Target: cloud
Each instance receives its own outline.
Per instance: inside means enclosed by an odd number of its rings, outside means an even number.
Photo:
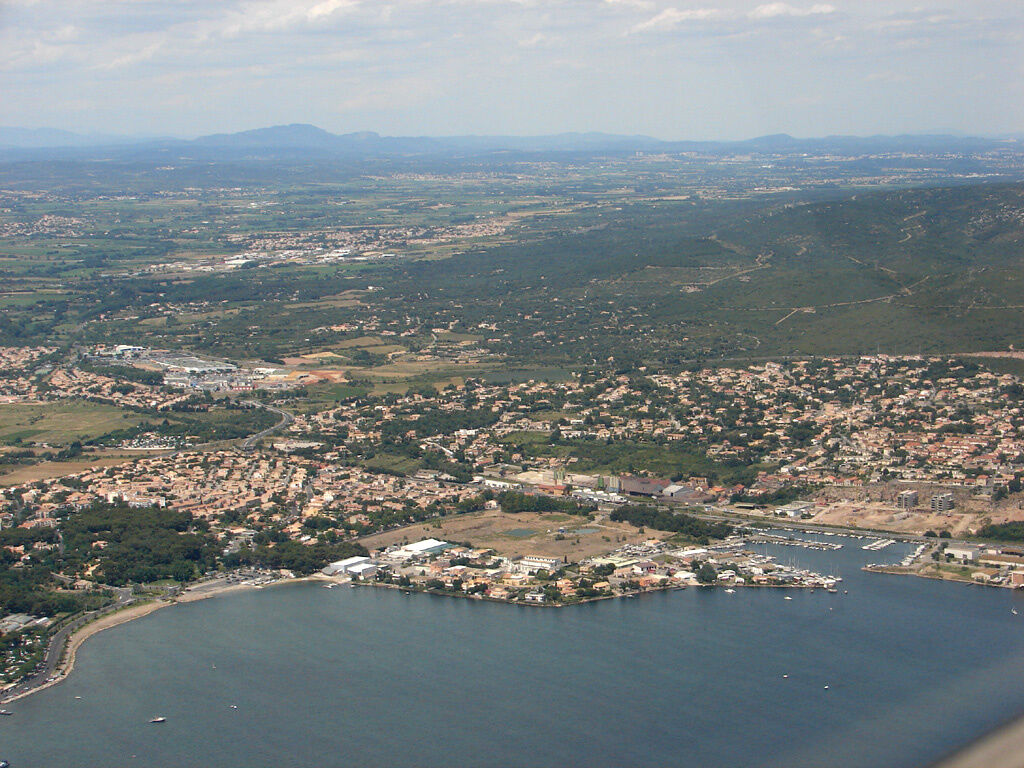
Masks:
[[[635,25],[631,31],[636,33],[664,31],[673,29],[678,26],[689,22],[710,20],[727,16],[726,12],[719,9],[709,8],[681,10],[674,8],[668,8],[646,21]]]
[[[299,3],[291,1],[272,0],[268,2],[249,3],[231,12],[220,30],[225,37],[234,37],[250,32],[281,31],[305,24],[312,25],[325,21],[340,11],[350,11],[358,8],[361,0],[323,0],[313,3]]]
[[[529,48],[545,47],[560,44],[562,41],[560,37],[546,34],[539,32],[528,37],[520,39],[516,42],[520,47]]]
[[[752,10],[748,15],[751,19],[763,19],[779,17],[799,17],[815,15],[823,15],[835,13],[837,8],[828,4],[816,4],[806,8],[799,8],[784,2],[775,2],[761,5]]]
[[[112,60],[99,66],[100,69],[116,69],[126,67],[147,61],[151,59],[160,51],[163,46],[162,41],[156,41],[140,49],[118,56]]]
[[[649,0],[603,0],[606,5],[641,8],[642,9],[649,9],[654,7],[654,3]]]

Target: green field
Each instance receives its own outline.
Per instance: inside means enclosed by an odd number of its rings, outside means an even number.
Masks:
[[[86,441],[116,430],[133,427],[143,420],[141,416],[113,406],[79,401],[72,401],[39,405],[17,404],[0,404],[0,443],[9,445],[18,444],[44,443],[52,445],[66,445],[76,441]]]

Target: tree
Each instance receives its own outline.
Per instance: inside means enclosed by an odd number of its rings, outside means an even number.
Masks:
[[[185,560],[180,560],[173,563],[171,570],[172,578],[176,581],[184,583],[189,581],[195,576],[195,567],[192,562]]]
[[[697,579],[700,584],[713,584],[717,579],[717,573],[714,567],[710,563],[704,562],[697,572]]]

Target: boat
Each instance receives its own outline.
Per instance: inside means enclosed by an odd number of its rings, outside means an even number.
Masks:
[[[834,594],[838,593],[838,590],[834,588],[830,588],[827,590],[830,594]]]
[[[1018,615],[1018,611],[1014,608],[1011,608],[1011,613],[1014,615]]]
[[[333,589],[335,585],[333,584],[327,584],[323,586],[325,587],[323,588],[329,589]]]
[[[166,722],[166,717],[162,716],[158,716],[150,719],[150,724],[162,723]]]
[[[0,760],[0,768],[9,768],[10,764],[7,760]]]
[[[792,596],[786,595],[784,598],[784,600],[791,600],[793,599]]]
[[[735,590],[731,588],[727,588],[725,591],[726,594],[734,594],[735,592]]]
[[[0,716],[11,716],[14,714],[12,711],[5,709],[0,709]]]

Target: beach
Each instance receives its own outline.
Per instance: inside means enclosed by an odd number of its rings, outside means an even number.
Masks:
[[[260,588],[265,585],[246,583],[229,584],[220,580],[192,585],[177,596],[134,603],[101,615],[77,628],[61,641],[58,634],[55,638],[60,647],[49,650],[48,654],[57,654],[59,658],[49,673],[39,673],[40,678],[45,675],[44,681],[25,690],[18,690],[20,685],[1,695],[0,700],[4,703],[15,701],[60,683],[73,671],[77,652],[83,643],[91,637],[105,630],[145,616],[162,608],[176,604],[193,602],[227,594]],[[279,584],[326,578],[321,576],[279,579],[270,584]]]

